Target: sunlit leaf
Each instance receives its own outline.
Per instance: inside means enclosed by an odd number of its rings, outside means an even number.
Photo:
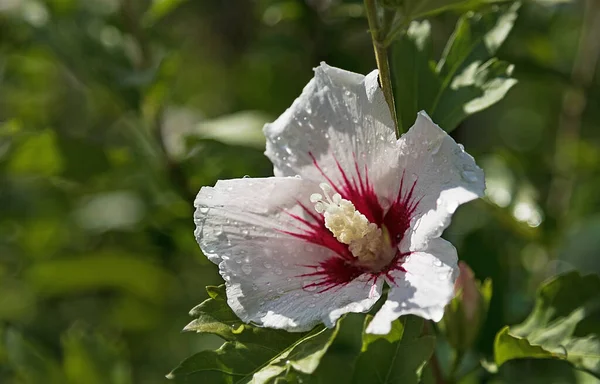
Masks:
[[[424,110],[446,131],[452,131],[465,118],[494,104],[503,98],[510,88],[516,84],[516,80],[510,77],[514,67],[494,57],[498,49],[512,28],[517,15],[518,3],[510,7],[484,13],[466,13],[458,22],[454,32],[447,44],[441,59],[436,63],[431,61],[430,48],[430,27],[427,21],[412,23],[409,27],[407,33],[392,45],[392,65],[396,73],[394,90],[400,127],[405,131],[411,126],[418,111]]]
[[[150,7],[143,16],[142,21],[145,26],[150,26],[166,16],[187,0],[153,0]]]
[[[432,355],[435,344],[435,338],[429,335],[421,336],[423,325],[423,319],[413,316],[405,316],[393,322],[391,331],[388,335],[378,336],[365,334],[363,338],[363,347],[356,364],[352,383],[356,384],[363,383],[407,384],[418,383],[420,378],[420,371]],[[367,317],[365,324],[365,329],[371,318]]]
[[[57,141],[55,133],[50,130],[46,130],[33,135],[26,137],[17,147],[11,157],[8,167],[11,172],[18,174],[32,174],[48,176],[59,174],[63,169],[64,165],[62,157],[57,145]]]
[[[598,324],[597,319],[600,314],[600,277],[596,275],[581,276],[578,272],[571,272],[560,276],[544,284],[540,289],[534,310],[522,324],[512,327],[503,329],[497,336],[494,348],[496,361],[498,365],[513,359],[550,357],[568,360],[577,368],[593,374],[600,378],[600,337],[598,337]]]
[[[495,355],[495,363],[499,366],[509,360],[524,358],[545,358],[560,357],[559,355],[555,355],[539,346],[530,344],[530,343],[527,339],[509,335],[509,326],[505,327],[497,334],[494,347]]]
[[[196,317],[184,330],[215,334],[227,340],[217,351],[201,351],[185,360],[166,377],[179,382],[190,382],[202,378],[202,383],[266,383],[280,376],[287,376],[290,370],[303,374],[310,374],[316,369],[321,359],[337,335],[339,326],[333,329],[317,328],[308,333],[294,333],[257,327],[242,323],[228,306],[226,300],[225,285],[217,287],[207,287],[210,298],[191,310],[190,314]]]

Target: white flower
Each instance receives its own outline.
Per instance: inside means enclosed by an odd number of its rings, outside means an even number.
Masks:
[[[458,205],[482,196],[484,189],[483,173],[470,156],[423,112],[419,113],[414,126],[397,141],[391,116],[377,81],[377,70],[365,76],[321,64],[299,98],[276,121],[263,128],[267,139],[266,154],[274,164],[275,177],[221,180],[213,187],[202,187],[195,201],[195,235],[205,256],[218,265],[227,287],[228,304],[243,321],[291,331],[305,331],[322,322],[330,327],[346,312],[367,312],[380,297],[384,281],[390,286],[387,301],[374,317],[367,332],[388,334],[392,322],[401,315],[412,314],[436,321],[441,319],[445,306],[453,296],[453,285],[458,273],[456,248],[440,237]]]

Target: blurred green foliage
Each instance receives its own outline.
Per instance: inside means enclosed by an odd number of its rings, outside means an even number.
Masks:
[[[262,154],[261,126],[285,110],[312,76],[311,68],[322,62],[365,74],[376,67],[360,0],[230,0],[226,1],[140,0],[5,0],[0,1],[0,383],[157,383],[185,357],[222,344],[216,338],[179,333],[189,320],[186,312],[207,297],[203,286],[222,282],[214,266],[203,257],[193,238],[192,202],[195,191],[222,178],[271,175],[271,165]],[[536,287],[546,278],[569,269],[600,273],[600,131],[600,79],[598,73],[599,5],[595,0],[566,2],[545,0],[524,2],[512,33],[498,53],[498,58],[516,65],[512,75],[519,82],[498,105],[472,116],[452,133],[487,171],[487,198],[460,208],[445,236],[453,242],[478,279],[493,278],[494,292],[478,349],[491,360],[494,337],[504,325],[521,322],[534,305]],[[551,380],[594,382],[561,362],[514,360],[501,365],[497,375],[479,370],[466,376],[464,383],[484,381],[513,383],[526,372],[547,372]],[[437,60],[460,14],[448,11],[431,18],[431,55]],[[343,366],[345,352],[361,344],[342,324],[338,338],[318,369]],[[442,370],[451,364],[443,342],[438,346]],[[587,315],[588,333],[598,321],[598,310]],[[466,359],[464,373],[478,362]],[[550,382],[540,377],[523,382]]]

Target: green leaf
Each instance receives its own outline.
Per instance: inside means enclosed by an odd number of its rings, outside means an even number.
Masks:
[[[64,167],[64,161],[58,148],[56,134],[51,130],[45,130],[34,135],[26,137],[15,150],[8,165],[9,171],[16,174],[34,174],[46,176],[52,176],[61,173]]]
[[[93,334],[87,331],[80,325],[75,325],[63,335],[62,340],[64,355],[64,369],[67,377],[71,382],[75,383],[82,378],[85,378],[87,384],[127,384],[132,383],[131,371],[122,347],[116,340],[110,339],[100,334]]]
[[[404,19],[410,21],[446,11],[453,10],[465,10],[472,9],[494,3],[506,2],[510,0],[381,0],[381,3],[388,8],[398,8]]]
[[[179,6],[187,0],[154,0],[151,6],[145,13],[142,18],[142,24],[146,27],[150,27],[161,19],[165,17],[172,12]]]
[[[518,3],[510,7],[484,13],[467,13],[460,18],[454,31],[445,48],[441,59],[436,63],[431,60],[430,47],[430,27],[427,21],[411,23],[406,34],[392,45],[391,62],[395,73],[394,88],[400,127],[405,131],[412,125],[418,111],[425,110],[437,124],[449,132],[456,128],[461,121],[468,116],[492,105],[502,99],[509,89],[516,84],[516,80],[510,77],[513,70],[513,66],[494,57],[499,47],[503,43],[511,29],[517,16]]]
[[[220,348],[214,351],[202,351],[185,360],[166,377],[179,382],[193,382],[201,377],[204,383],[220,383],[224,382],[243,383],[266,383],[281,377],[287,376],[290,371],[305,374],[313,373],[323,356],[335,338],[339,329],[339,325],[334,329],[317,328],[308,333],[292,333],[264,328],[242,323],[227,305],[225,287],[223,284],[218,287],[210,286],[206,288],[210,298],[191,310],[190,315],[198,317],[185,327],[184,330],[215,334],[227,340]]]
[[[420,378],[420,371],[432,355],[436,339],[432,336],[421,336],[423,325],[423,319],[413,316],[404,316],[393,323],[391,332],[387,335],[372,335],[364,334],[362,351],[357,360],[352,382],[356,384],[361,383],[418,383]],[[368,316],[365,322],[365,330],[372,317]]]
[[[513,336],[509,334],[509,327],[505,326],[496,336],[494,346],[495,363],[499,366],[509,360],[523,358],[546,358],[561,357],[551,353],[536,345],[531,345],[527,339]]]
[[[299,339],[304,334],[298,333],[291,333],[283,331],[257,327],[243,323],[235,314],[227,304],[225,285],[211,286],[206,287],[209,298],[191,310],[189,315],[197,317],[185,327],[183,331],[194,331],[198,333],[207,333],[214,334],[228,341],[234,341],[273,345],[281,347],[287,346]]]
[[[41,383],[56,384],[65,383],[66,381],[58,362],[53,359],[49,353],[27,340],[17,331],[13,329],[6,329],[4,342],[7,356],[8,364],[16,373],[23,383]]]
[[[600,340],[598,333],[600,326],[597,321],[600,310],[600,277],[596,275],[581,276],[578,272],[572,272],[559,276],[546,283],[540,288],[534,309],[530,315],[522,324],[503,330],[497,335],[494,351],[497,364],[499,365],[511,359],[548,357],[566,359],[577,368],[595,375],[600,378]]]
[[[54,297],[64,295],[70,295],[77,292],[96,291],[100,289],[116,289],[133,293],[142,298],[152,301],[161,301],[169,291],[165,289],[174,285],[173,277],[165,271],[139,257],[120,251],[101,251],[82,257],[71,257],[44,261],[34,264],[25,271],[25,278],[37,291],[41,295],[48,297]],[[62,277],[58,280],[56,276]]]

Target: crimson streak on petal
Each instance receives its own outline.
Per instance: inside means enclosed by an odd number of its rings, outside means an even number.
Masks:
[[[415,180],[409,190],[405,193],[403,192],[404,188],[404,182],[405,174],[404,171],[401,179],[398,193],[396,198],[383,218],[383,224],[388,231],[392,245],[397,246],[402,240],[410,226],[410,222],[421,199],[416,199],[414,196],[414,192],[417,180]]]
[[[308,218],[287,212],[287,214],[298,222],[297,228],[299,232],[281,231],[281,232],[319,246],[327,247],[334,254],[315,265],[298,265],[313,269],[313,272],[300,275],[297,277],[318,277],[317,281],[304,285],[304,289],[310,290],[320,288],[319,292],[324,292],[337,287],[342,287],[364,274],[370,275],[365,284],[375,283],[379,277],[385,276],[389,282],[395,283],[390,272],[397,270],[404,271],[403,262],[410,252],[403,253],[398,250],[387,266],[380,270],[374,271],[359,263],[349,250],[348,245],[339,242],[326,227],[322,216],[298,201]],[[355,157],[355,168],[358,181],[353,177],[349,178],[337,160],[335,159],[341,178],[334,182],[321,168],[312,153],[309,153],[314,165],[319,171],[323,177],[343,198],[352,202],[357,210],[366,216],[369,221],[386,230],[389,235],[390,247],[397,248],[410,226],[410,222],[420,201],[414,197],[416,179],[408,190],[404,192],[404,172],[401,179],[397,196],[386,213],[382,207],[368,177],[368,170],[365,164],[364,181]]]
[[[319,165],[313,154],[310,151],[309,153],[314,165],[333,188],[338,193],[345,199],[351,201],[357,210],[363,214],[371,222],[380,225],[383,217],[383,209],[379,202],[378,198],[373,187],[370,183],[368,176],[368,171],[366,163],[364,167],[364,181],[354,154],[353,154],[357,179],[353,178],[349,178],[337,159],[333,157],[341,177],[338,182],[333,182],[325,173]]]

